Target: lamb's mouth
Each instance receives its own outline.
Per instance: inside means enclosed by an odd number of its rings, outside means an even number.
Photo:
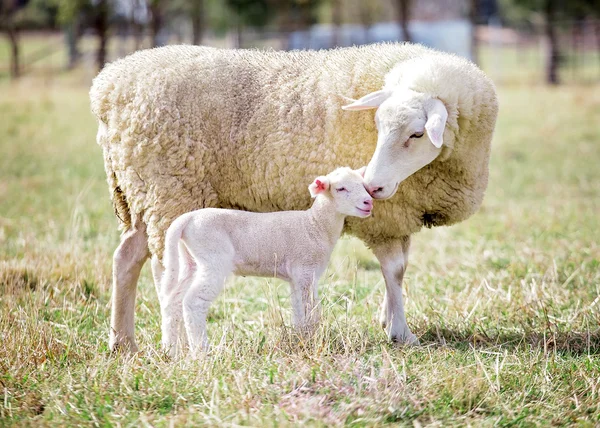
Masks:
[[[356,207],[356,209],[367,216],[371,215],[371,209],[369,209],[367,210]]]

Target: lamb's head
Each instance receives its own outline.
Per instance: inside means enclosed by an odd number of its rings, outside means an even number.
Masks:
[[[377,109],[375,118],[378,134],[376,150],[368,165],[365,175],[365,185],[375,199],[386,199],[394,195],[400,182],[434,160],[442,152],[443,136],[448,114],[446,107],[440,100],[427,94],[400,87],[393,89],[383,89],[369,94],[341,108],[352,111],[370,109]]]
[[[310,194],[314,198],[321,196],[326,197],[333,201],[338,212],[344,215],[360,217],[365,218],[370,216],[373,206],[372,198],[367,191],[364,185],[364,174],[366,167],[357,170],[353,170],[348,167],[342,167],[337,169],[325,176],[317,177],[309,187]]]

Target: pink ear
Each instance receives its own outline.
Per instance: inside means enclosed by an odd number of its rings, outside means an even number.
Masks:
[[[309,187],[309,189],[310,193],[313,198],[327,190],[328,190],[329,186],[329,183],[326,177],[318,177]]]
[[[364,178],[364,175],[366,171],[367,167],[368,166],[364,166],[362,167],[357,170],[356,170],[359,174],[360,175]]]

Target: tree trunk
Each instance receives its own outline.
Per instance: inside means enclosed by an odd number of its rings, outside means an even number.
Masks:
[[[600,59],[600,18],[596,18],[594,27],[595,29],[596,42],[597,46],[597,51],[599,59]]]
[[[97,4],[97,12],[95,22],[95,28],[99,42],[97,54],[97,64],[99,71],[103,68],[106,62],[106,51],[108,40],[108,5],[107,0],[100,0]]]
[[[80,57],[80,53],[78,45],[80,34],[79,21],[79,17],[75,17],[72,23],[66,25],[65,30],[65,34],[67,43],[68,51],[68,63],[67,68],[72,69],[76,66],[78,61]]]
[[[235,40],[235,44],[234,48],[241,49],[243,45],[243,25],[239,21],[242,19],[239,19],[236,28],[235,36],[236,36]]]
[[[204,5],[203,0],[194,0],[192,7],[192,17],[191,15],[192,23],[192,43],[195,45],[200,45],[202,41],[204,30]]]
[[[556,7],[555,9],[555,0],[546,0],[545,7],[545,16],[546,20],[545,25],[545,30],[547,41],[547,46],[546,79],[547,83],[555,85],[559,83],[558,74],[559,57],[560,57],[557,34],[556,35],[555,18]]]
[[[478,54],[478,47],[477,28],[479,11],[478,4],[478,0],[470,0],[470,9],[471,33],[471,59],[476,65],[479,61]]]
[[[152,17],[151,18],[151,29],[152,47],[156,47],[162,44],[159,38],[159,34],[162,28],[163,23],[162,8],[162,4],[161,0],[154,0],[151,4],[150,8]]]
[[[342,19],[341,0],[332,0],[331,4],[332,10],[332,47],[339,46],[340,42],[340,30]]]
[[[19,49],[18,31],[15,27],[12,22],[7,25],[6,29],[9,40],[11,47],[11,60],[10,73],[11,77],[16,79],[20,76]]]
[[[408,27],[410,19],[410,4],[411,0],[396,0],[397,11],[401,29],[403,41],[409,42],[413,41],[412,40]]]

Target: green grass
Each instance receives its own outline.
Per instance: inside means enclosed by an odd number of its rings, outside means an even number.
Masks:
[[[375,258],[359,241],[345,238],[339,244],[320,286],[325,320],[315,338],[304,343],[289,332],[290,309],[286,284],[270,279],[243,278],[234,280],[213,306],[210,317],[210,334],[214,349],[201,361],[168,361],[159,351],[159,308],[147,265],[141,278],[136,311],[137,338],[142,352],[132,357],[110,355],[107,348],[110,305],[110,256],[118,241],[117,224],[110,204],[99,147],[94,142],[95,124],[89,112],[86,86],[65,78],[51,82],[28,78],[14,85],[0,83],[0,367],[0,425],[103,425],[236,424],[257,425],[401,424],[488,425],[600,424],[600,128],[600,86],[547,88],[517,86],[499,87],[501,112],[493,148],[489,189],[482,210],[469,220],[453,227],[426,230],[415,236],[406,281],[408,321],[423,346],[407,349],[388,344],[376,320],[384,286]]]

